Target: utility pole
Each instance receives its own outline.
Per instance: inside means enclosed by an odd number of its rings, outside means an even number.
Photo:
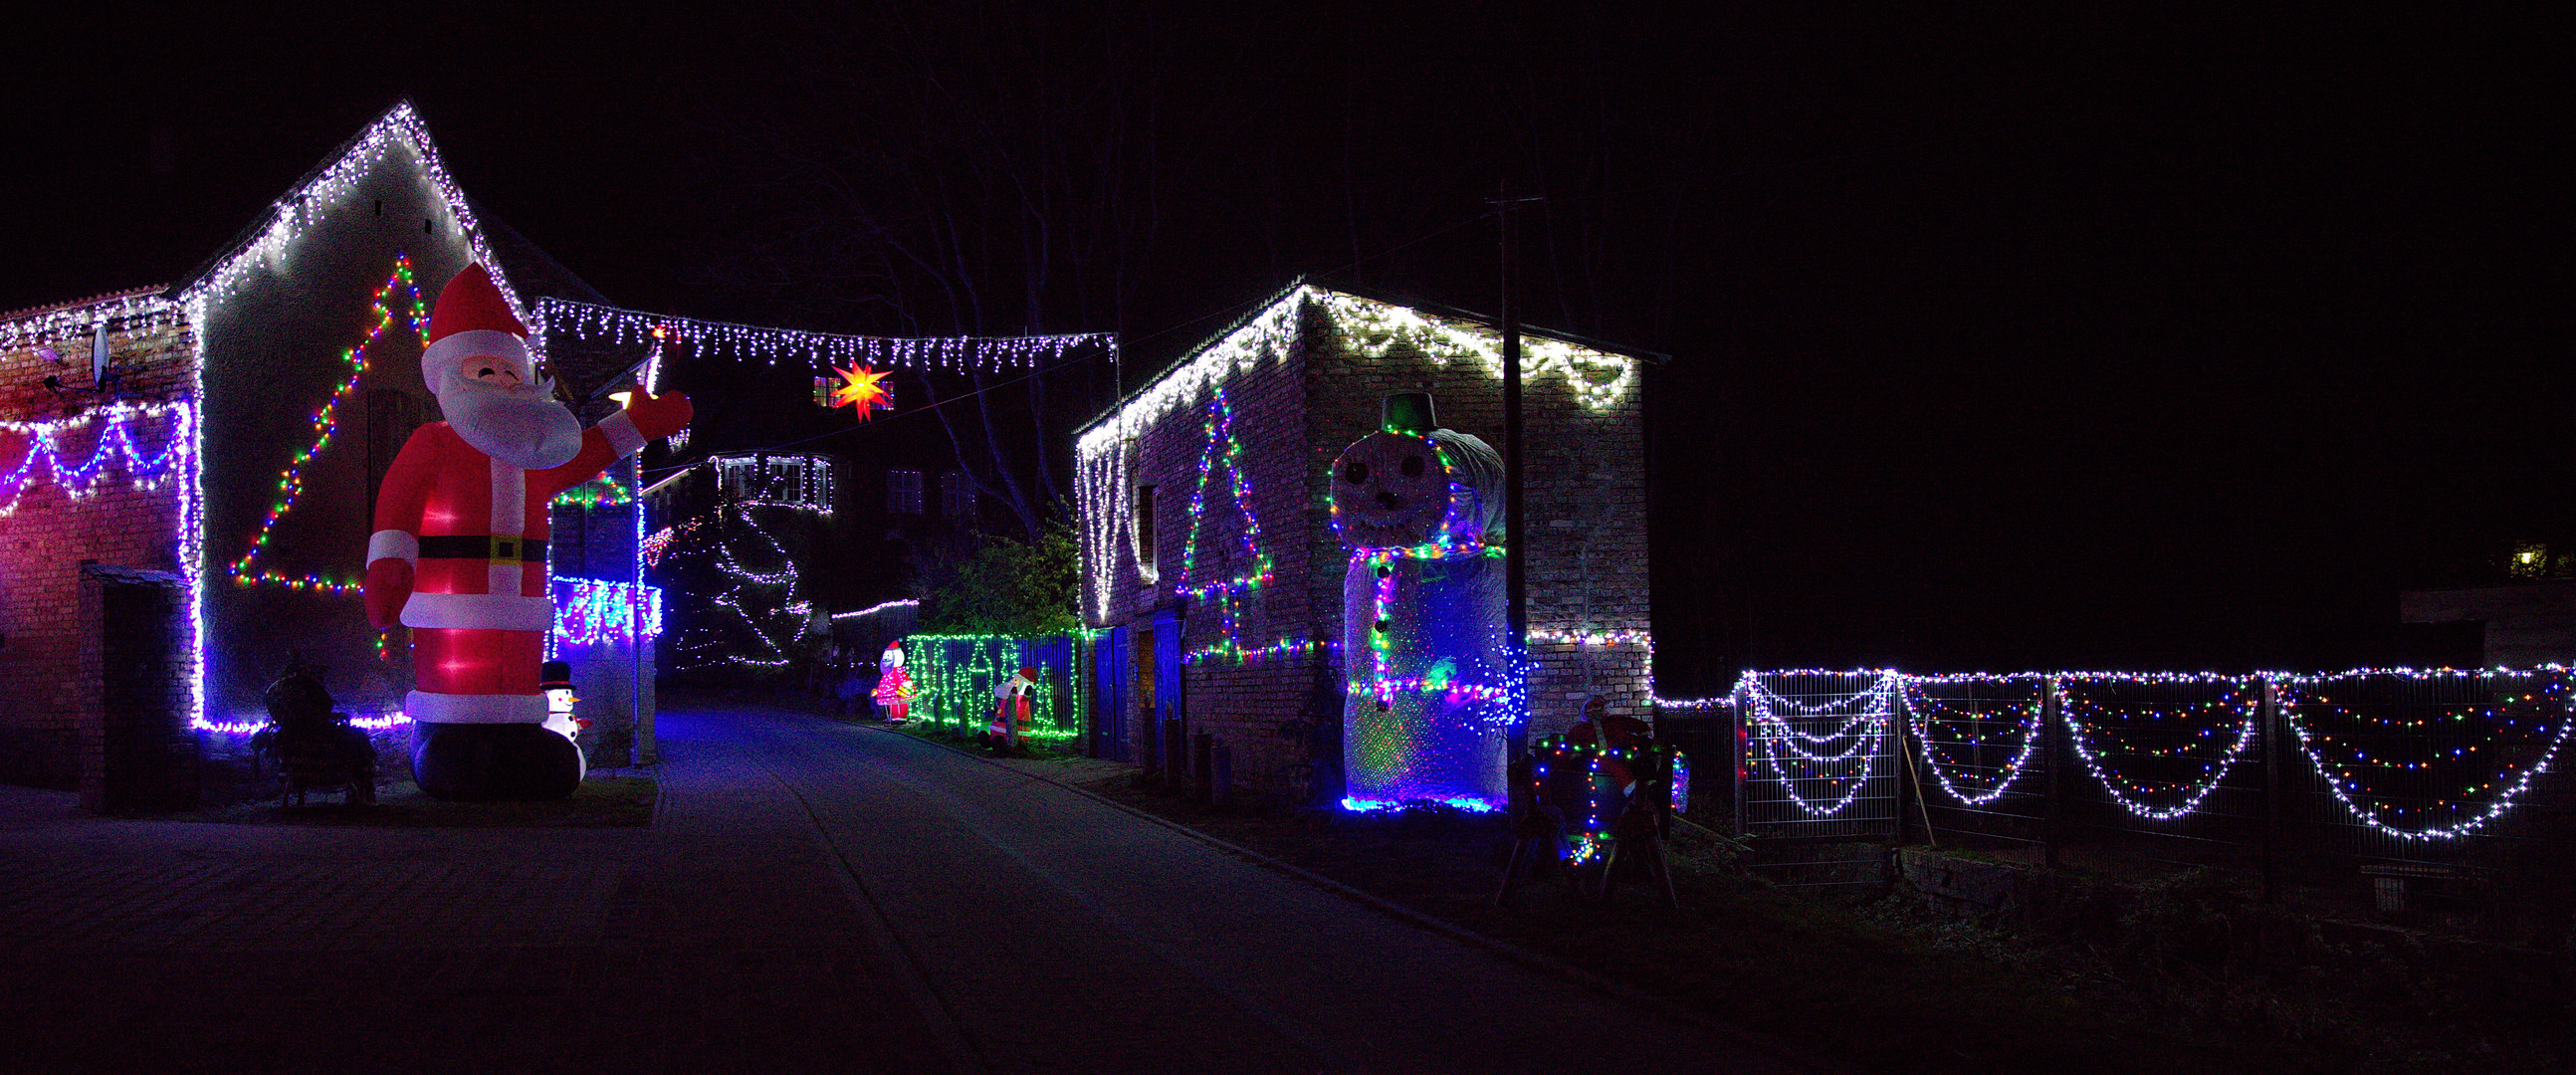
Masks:
[[[1525,518],[1523,390],[1519,325],[1516,318],[1513,232],[1511,210],[1521,204],[1538,201],[1536,197],[1513,199],[1508,192],[1508,180],[1499,185],[1495,205],[1500,237],[1500,311],[1504,366],[1505,560],[1507,621],[1506,644],[1513,674],[1522,678],[1523,711],[1516,716],[1507,740],[1507,760],[1517,762],[1527,754],[1529,677],[1526,554],[1530,536]]]

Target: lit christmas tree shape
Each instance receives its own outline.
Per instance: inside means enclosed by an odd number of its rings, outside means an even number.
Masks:
[[[390,277],[374,292],[370,325],[365,340],[341,354],[347,373],[332,394],[308,420],[313,441],[291,457],[279,479],[274,500],[244,552],[227,566],[227,572],[239,585],[267,584],[336,594],[357,592],[360,582],[354,575],[313,572],[297,574],[261,566],[259,560],[271,545],[275,530],[296,505],[303,490],[305,470],[332,444],[340,411],[356,394],[370,365],[370,351],[399,323],[419,344],[426,345],[429,316],[426,303],[413,279],[411,262],[399,254]]]
[[[1347,671],[1344,721],[1346,808],[1365,810],[1431,801],[1472,810],[1499,809],[1506,798],[1505,739],[1515,714],[1505,644],[1505,579],[1500,554],[1501,460],[1488,445],[1471,435],[1435,428],[1428,395],[1389,396],[1381,429],[1352,444],[1335,463],[1331,496],[1335,528],[1354,553],[1345,579],[1343,651]]]
[[[1194,654],[1198,657],[1220,655],[1241,656],[1240,619],[1246,603],[1273,580],[1273,561],[1262,549],[1260,525],[1252,507],[1252,489],[1246,474],[1243,446],[1233,433],[1233,413],[1222,387],[1215,391],[1206,422],[1208,438],[1199,463],[1199,480],[1187,509],[1189,523],[1175,595],[1211,606],[1216,614],[1218,641]],[[1217,542],[1201,540],[1210,523],[1208,497],[1210,486],[1221,469],[1228,478],[1224,489],[1235,510],[1237,535],[1244,562],[1244,571],[1215,581],[1193,581],[1205,578],[1198,566],[1203,549],[1215,549]]]

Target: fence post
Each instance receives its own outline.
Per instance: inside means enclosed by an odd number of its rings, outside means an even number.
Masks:
[[[2279,899],[2278,850],[2281,812],[2279,780],[2278,729],[2281,718],[2279,691],[2276,683],[2268,676],[2261,679],[2262,688],[2257,717],[2257,746],[2262,751],[2261,790],[2263,821],[2261,844],[2262,903],[2275,904]]]
[[[1740,839],[1749,835],[1749,825],[1746,815],[1746,787],[1750,778],[1747,716],[1744,705],[1744,693],[1740,686],[1728,696],[1728,709],[1733,712],[1732,749],[1734,767],[1733,794],[1733,815],[1735,823],[1735,835]]]
[[[2060,726],[2062,718],[2058,677],[2049,676],[2042,679],[2041,707],[2038,732],[2043,736],[2041,751],[2046,771],[2046,785],[2043,842],[2044,865],[2051,872],[2060,867],[2060,846],[2062,842],[2062,802],[2063,736]]]
[[[1919,795],[1922,790],[1908,779],[1912,769],[1906,723],[1908,716],[1901,686],[1889,698],[1890,709],[1888,727],[1893,735],[1893,746],[1898,756],[1890,760],[1896,784],[1894,807],[1894,845],[1901,848],[1906,842],[1906,806],[1910,794]],[[1927,839],[1930,836],[1927,821]]]

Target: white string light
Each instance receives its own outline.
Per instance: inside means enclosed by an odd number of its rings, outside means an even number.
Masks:
[[[1438,365],[1469,360],[1498,381],[1503,377],[1500,333],[1491,327],[1308,285],[1298,285],[1131,396],[1112,413],[1077,432],[1078,493],[1083,523],[1082,546],[1093,580],[1092,602],[1096,618],[1107,619],[1119,548],[1133,549],[1128,491],[1135,473],[1134,439],[1178,410],[1202,407],[1211,390],[1259,367],[1284,360],[1298,349],[1300,311],[1313,302],[1356,358],[1381,358],[1400,349]],[[1639,360],[1541,337],[1523,337],[1524,370],[1535,378],[1559,378],[1584,408],[1599,411],[1618,405],[1636,386]],[[1135,568],[1150,581],[1157,581],[1141,550],[1135,550]]]
[[[832,619],[856,618],[870,615],[893,608],[908,607],[917,608],[921,602],[917,599],[897,599],[883,602],[862,610],[833,614]]]
[[[1756,759],[1773,774],[1791,803],[1812,820],[1836,816],[1853,805],[1875,774],[1882,751],[1870,751],[1859,774],[1840,777],[1806,777],[1849,785],[1830,806],[1820,806],[1801,794],[1781,755],[1785,751],[1809,766],[1849,761],[1884,739],[1901,678],[1894,672],[1823,672],[1806,670],[1780,673],[1747,673],[1739,682],[1737,696],[1745,699],[1742,710],[1757,730],[1747,738],[1758,748]],[[1792,701],[1771,690],[1765,681],[1766,676],[1872,676],[1872,684],[1864,690],[1811,705]],[[1842,728],[1824,735],[1810,735],[1793,728],[1790,719],[1845,718]],[[1849,737],[1853,745],[1836,754],[1813,753],[1798,743],[1823,744]],[[1855,704],[1862,707],[1856,714],[1850,711]]]
[[[824,370],[855,366],[960,372],[986,372],[1041,368],[1080,348],[1117,346],[1116,334],[1094,333],[1006,337],[952,337],[898,338],[810,332],[660,315],[553,297],[541,297],[531,330],[549,337],[559,334],[587,343],[643,346],[659,339],[665,348],[678,347],[694,358],[719,354],[759,358],[773,366],[782,358]]]

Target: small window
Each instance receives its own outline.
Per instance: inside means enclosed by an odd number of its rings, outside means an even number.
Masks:
[[[1154,517],[1155,503],[1155,486],[1147,484],[1135,487],[1135,546],[1138,565],[1149,573],[1157,571]]]
[[[894,469],[887,472],[887,509],[890,514],[920,515],[924,513],[923,473],[917,470]]]
[[[977,516],[976,487],[967,475],[960,471],[950,471],[942,474],[942,516],[952,521],[972,522]]]

